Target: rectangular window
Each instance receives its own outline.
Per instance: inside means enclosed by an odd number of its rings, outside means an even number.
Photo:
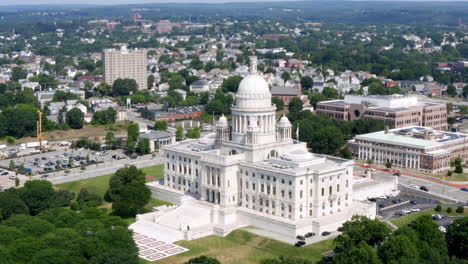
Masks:
[[[321,188],[321,195],[324,196],[324,188]]]

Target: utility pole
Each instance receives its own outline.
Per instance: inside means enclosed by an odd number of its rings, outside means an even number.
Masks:
[[[37,122],[37,139],[39,142],[40,151],[42,152],[43,147],[42,146],[43,135],[42,128],[42,117],[43,113],[39,110],[37,110],[39,116],[39,120]]]

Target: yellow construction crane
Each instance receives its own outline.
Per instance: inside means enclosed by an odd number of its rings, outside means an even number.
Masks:
[[[42,117],[43,113],[39,110],[37,110],[39,116],[39,120],[37,122],[37,140],[39,141],[40,145],[40,150],[41,152],[43,148],[42,145],[43,134],[42,129]]]

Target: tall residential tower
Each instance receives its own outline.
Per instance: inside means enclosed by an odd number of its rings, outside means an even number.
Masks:
[[[147,51],[143,49],[128,50],[126,46],[122,46],[120,50],[112,49],[106,49],[104,52],[103,63],[104,61],[104,76],[105,80],[108,84],[112,85],[116,79],[120,78],[123,79],[127,78],[134,79],[138,85],[138,89],[147,89]]]

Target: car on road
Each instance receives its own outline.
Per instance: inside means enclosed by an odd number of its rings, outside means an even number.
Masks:
[[[331,234],[331,232],[325,231],[324,232],[323,231],[321,235],[323,236],[327,236]]]
[[[16,176],[15,175],[11,175],[10,177],[9,175],[9,179],[16,179]]]
[[[47,178],[50,176],[47,174],[43,175],[42,174],[40,178],[42,179]]]
[[[462,188],[459,190],[463,191],[468,192],[468,188]]]
[[[393,174],[394,176],[398,176],[398,177],[402,175],[398,172]]]
[[[299,240],[305,240],[305,237],[304,236],[298,235],[296,238]]]
[[[416,204],[418,203],[414,200],[411,200],[410,203],[412,204]]]
[[[315,233],[311,232],[309,232],[305,234],[306,239],[307,238],[311,238],[309,237],[315,236]]]
[[[410,184],[410,187],[413,188],[418,189],[419,187],[419,186],[414,184]]]
[[[429,192],[429,190],[426,186],[422,186],[421,185],[420,190],[427,192]]]
[[[4,171],[0,173],[1,176],[4,176],[9,174],[9,172],[5,171]]]
[[[395,199],[391,201],[395,204],[398,204],[402,203],[402,199]]]

